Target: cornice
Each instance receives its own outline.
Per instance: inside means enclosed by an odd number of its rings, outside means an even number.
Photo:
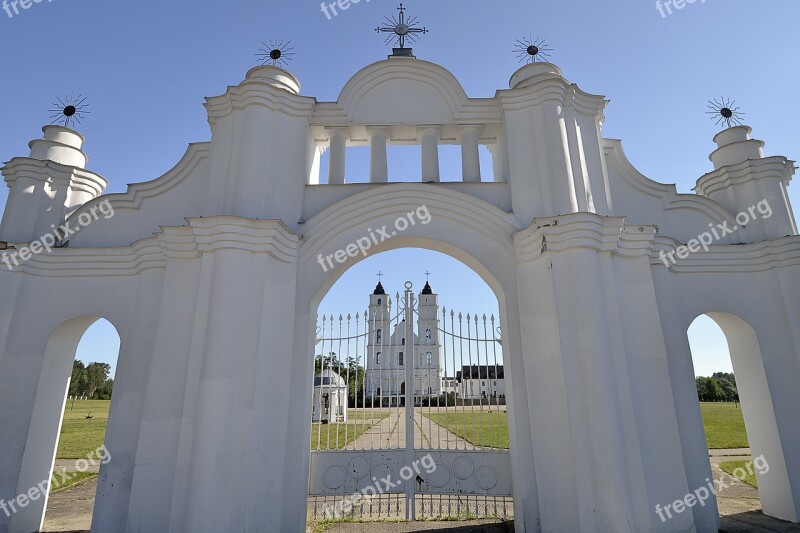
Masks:
[[[670,264],[669,271],[673,273],[708,273],[715,274],[745,272],[759,272],[791,267],[800,267],[800,236],[788,236],[781,238],[748,244],[730,245],[711,245],[708,252],[701,250],[690,254],[683,260],[674,255],[675,262]],[[650,262],[653,267],[667,268],[660,254],[661,251],[670,252],[683,244],[670,237],[658,237],[654,247],[650,254]]]
[[[208,113],[208,121],[213,130],[219,120],[249,106],[257,106],[264,107],[272,111],[295,117],[310,117],[313,112],[316,102],[314,98],[297,95],[276,87],[259,79],[249,79],[236,86],[230,86],[224,94],[216,97],[207,97],[205,105]]]
[[[795,162],[781,156],[774,156],[761,159],[751,159],[735,165],[729,165],[706,174],[698,180],[693,190],[697,193],[705,196],[709,196],[715,193],[732,187],[759,180],[774,178],[780,180],[785,185],[789,184],[796,170]]]
[[[588,249],[628,257],[649,256],[657,233],[657,227],[650,225],[626,225],[624,217],[611,217],[583,212],[550,217],[536,217],[530,226],[514,235],[517,264],[524,264],[534,261],[548,253],[556,253],[576,249]]]
[[[42,180],[51,180],[60,184],[89,192],[96,196],[102,193],[108,185],[108,181],[97,173],[78,167],[66,165],[47,160],[43,160],[24,157],[17,157],[8,162],[0,171],[10,188],[20,177]]]

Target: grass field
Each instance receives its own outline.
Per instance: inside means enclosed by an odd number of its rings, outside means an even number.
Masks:
[[[755,475],[755,469],[752,465],[752,461],[745,461],[728,461],[720,463],[720,467],[723,471],[756,488],[758,487],[757,481]]]
[[[54,475],[51,479],[51,491],[52,493],[61,491],[81,484],[97,478],[99,474],[88,472],[74,472],[70,474],[70,479],[62,482],[60,475]],[[55,483],[60,483],[56,488]]]
[[[95,400],[77,401],[73,402],[68,400],[66,406],[59,442],[57,454],[57,459],[75,459],[86,458],[90,453],[94,452],[103,445],[110,406],[110,401]],[[91,413],[91,419],[85,418]]]
[[[464,410],[436,413],[428,413],[423,411],[423,416],[428,417],[436,423],[476,446],[509,449],[507,412],[503,411],[493,411],[489,414],[488,409],[481,411],[477,410],[473,411],[468,408]]]
[[[67,402],[58,448],[57,459],[76,459],[85,458],[103,444],[110,405],[109,401],[83,401]],[[456,412],[423,414],[449,430],[475,445],[508,448],[508,422],[506,412],[474,411],[475,427],[473,431],[473,413],[468,410]],[[741,408],[729,403],[701,403],[701,410],[709,449],[732,448],[745,448],[749,446],[742,415]],[[317,449],[317,441],[321,442],[320,449],[327,449],[330,436],[330,449],[336,449],[336,440],[338,432],[340,449],[356,439],[389,414],[387,410],[375,410],[365,412],[353,409],[345,438],[345,425],[323,425],[320,429],[318,423],[312,426],[312,449]],[[91,413],[92,419],[85,418]]]
[[[730,403],[701,403],[700,406],[709,450],[710,449],[735,448],[749,448],[741,407]]]
[[[349,412],[349,419],[347,424],[326,424],[312,423],[311,434],[311,450],[328,450],[343,449],[385,418],[389,416],[389,410],[377,410],[363,411],[354,409]]]

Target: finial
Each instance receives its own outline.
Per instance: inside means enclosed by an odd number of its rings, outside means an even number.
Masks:
[[[260,58],[259,60],[262,65],[270,63],[274,66],[287,66],[289,61],[293,59],[291,56],[295,55],[291,46],[291,41],[277,40],[271,41],[267,44],[266,42],[262,43],[263,47],[255,55]]]
[[[550,56],[549,52],[554,51],[549,46],[545,38],[539,38],[533,39],[530,35],[529,37],[515,40],[519,47],[511,51],[518,54],[517,56],[520,62],[534,63],[538,61],[544,61],[548,60]]]
[[[739,111],[740,107],[735,107],[735,101],[721,97],[720,100],[710,100],[708,103],[708,109],[707,114],[712,115],[711,119],[716,121],[717,126],[723,123],[729,128],[743,124],[742,117],[745,113]]]
[[[425,272],[426,278],[426,282],[429,282],[429,278],[431,274],[431,273],[429,270]]]
[[[385,42],[387,44],[395,40],[399,43],[399,48],[394,48],[393,56],[411,56],[411,49],[404,46],[407,38],[413,43],[418,40],[417,34],[424,34],[429,32],[426,27],[418,27],[419,22],[417,17],[413,17],[409,20],[405,20],[405,6],[401,3],[398,9],[400,16],[384,17],[388,25],[376,27],[376,32],[381,33],[390,33]]]
[[[90,105],[86,102],[87,98],[80,95],[75,96],[74,93],[64,97],[63,100],[59,98],[52,104],[54,108],[47,111],[53,113],[50,118],[53,124],[63,123],[64,126],[69,128],[76,123],[81,125],[81,119],[85,118],[84,115],[90,113],[86,108]]]
[[[379,278],[379,282],[383,281],[381,279],[384,274],[379,270],[377,274],[378,278]]]

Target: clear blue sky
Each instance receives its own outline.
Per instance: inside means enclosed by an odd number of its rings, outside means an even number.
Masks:
[[[0,160],[27,154],[27,141],[38,137],[55,97],[73,91],[90,96],[91,116],[80,129],[88,138],[89,167],[111,180],[110,192],[124,191],[127,183],[151,180],[175,165],[189,142],[209,140],[210,135],[202,103],[205,96],[221,94],[227,86],[242,80],[263,40],[290,38],[297,54],[289,69],[303,82],[302,94],[332,101],[352,73],[388,54],[381,37],[372,32],[385,15],[396,13],[396,2],[364,0],[328,21],[317,1],[276,2],[232,0],[225,2],[195,0],[119,2],[55,0],[36,4],[11,18],[0,10],[3,118],[0,124]],[[456,74],[470,96],[485,97],[504,87],[519,64],[511,50],[517,37],[530,34],[546,37],[554,49],[552,61],[561,66],[566,77],[588,91],[610,97],[604,136],[623,139],[629,157],[640,170],[657,181],[677,183],[680,191],[688,192],[697,178],[712,168],[707,158],[717,129],[705,114],[707,100],[724,95],[741,105],[756,136],[767,142],[767,153],[800,158],[800,132],[794,110],[800,67],[796,36],[800,5],[795,1],[709,0],[688,5],[663,19],[652,0],[578,1],[567,2],[519,0],[480,2],[445,0],[426,2],[410,0],[405,4],[432,32],[414,47],[417,57],[441,64]],[[421,280],[424,269],[447,270],[433,260],[407,251],[415,261],[395,277]],[[376,266],[387,272],[394,260],[364,262],[348,274],[362,280],[365,290],[373,285]],[[707,374],[723,368],[720,354],[703,357],[697,373]],[[81,350],[89,355],[107,350],[108,330]],[[349,292],[330,296],[339,308],[363,307]],[[490,310],[497,304],[487,292],[469,301],[476,310]],[[714,341],[704,326],[696,342],[699,351]],[[444,292],[448,280],[437,279],[445,302],[462,296]],[[797,205],[798,191],[792,186],[790,195]]]

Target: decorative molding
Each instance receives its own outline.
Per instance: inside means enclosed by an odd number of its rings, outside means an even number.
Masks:
[[[180,161],[170,170],[160,177],[150,181],[128,185],[127,192],[104,195],[96,198],[75,211],[70,217],[70,220],[78,216],[83,212],[90,210],[93,205],[107,200],[115,210],[129,209],[134,210],[139,209],[145,200],[164,194],[177,186],[194,173],[197,168],[204,162],[210,159],[211,146],[209,142],[190,144]]]
[[[614,139],[603,139],[605,156],[609,167],[613,164],[627,184],[643,194],[660,200],[665,211],[680,209],[691,209],[699,212],[713,220],[734,220],[735,214],[730,212],[720,204],[706,197],[689,194],[679,194],[674,184],[664,184],[653,180],[640,173],[629,160],[623,150],[622,141]]]
[[[604,110],[609,101],[604,96],[591,94],[582,90],[574,83],[570,83],[562,77],[546,76],[535,82],[522,88],[499,91],[498,96],[504,111],[511,111],[522,110],[551,101],[563,106],[573,107],[578,114],[592,117],[600,121],[604,120]]]
[[[692,253],[683,260],[674,255],[676,262],[668,269],[673,273],[708,273],[718,275],[727,273],[748,272],[759,272],[791,267],[800,267],[800,236],[788,236],[783,238],[758,242],[750,244],[728,245],[710,245],[708,253],[703,250]],[[650,254],[650,265],[667,268],[660,256],[661,251],[672,251],[683,244],[670,237],[658,237]]]
[[[312,216],[304,225],[304,241],[300,259],[301,264],[316,262],[318,254],[330,251],[329,232],[325,228],[336,227],[343,233],[356,229],[362,232],[368,228],[377,229],[379,221],[392,217],[403,216],[425,204],[433,218],[453,223],[469,231],[504,245],[513,253],[512,235],[522,226],[513,214],[507,213],[487,202],[468,194],[436,185],[417,183],[391,183],[379,186],[372,186],[358,193],[346,196]],[[432,187],[436,187],[436,194],[432,194]]]
[[[51,180],[60,185],[72,187],[76,190],[88,192],[94,196],[101,194],[108,185],[108,181],[97,173],[78,167],[60,164],[49,160],[42,160],[24,157],[17,157],[8,162],[0,171],[10,188],[20,178],[27,178],[39,180]]]
[[[187,218],[199,253],[211,253],[225,249],[231,249],[242,250],[254,253],[266,253],[282,263],[293,263],[297,261],[299,247],[302,237],[290,229],[280,220],[260,220],[227,216],[216,216],[204,218]]]
[[[612,217],[582,212],[553,217],[536,217],[530,226],[514,235],[517,264],[524,264],[536,260],[548,252],[558,252],[582,248],[628,257],[649,256],[657,233],[657,227],[650,225],[625,225],[625,217]]]
[[[205,105],[208,113],[208,121],[213,131],[219,120],[230,115],[236,111],[244,109],[249,106],[258,106],[267,108],[271,111],[295,117],[310,117],[317,102],[314,98],[296,95],[272,85],[259,78],[245,80],[237,86],[229,86],[226,92],[222,95],[214,97],[207,97]]]
[[[774,156],[761,159],[751,159],[735,165],[726,166],[702,176],[697,182],[693,190],[700,195],[709,196],[719,191],[723,191],[729,188],[760,180],[772,178],[779,180],[787,187],[796,171],[795,162],[782,156]]]
[[[45,254],[35,255],[10,271],[7,275],[25,274],[55,278],[135,276],[149,269],[162,269],[166,267],[166,258],[162,248],[155,237],[148,237],[137,241],[127,247],[95,248],[56,248]]]

